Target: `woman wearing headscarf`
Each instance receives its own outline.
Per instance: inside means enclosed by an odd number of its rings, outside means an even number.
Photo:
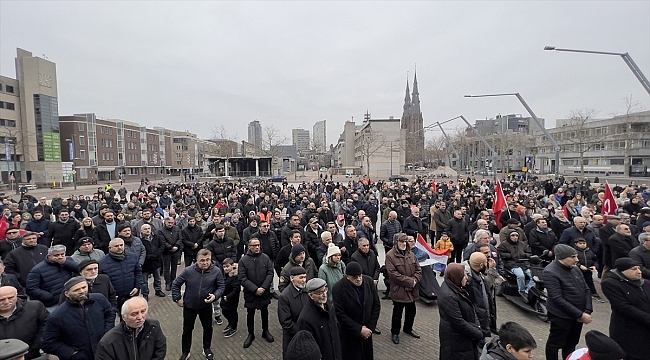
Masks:
[[[478,360],[479,356],[477,347],[483,336],[475,310],[475,306],[470,300],[469,295],[465,288],[467,277],[463,265],[453,263],[448,265],[445,271],[445,278],[438,295],[438,305],[440,316],[439,330],[440,342],[440,360]]]

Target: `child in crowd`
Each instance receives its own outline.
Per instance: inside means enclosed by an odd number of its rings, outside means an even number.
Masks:
[[[527,329],[520,325],[514,322],[507,322],[502,324],[498,332],[498,336],[494,338],[484,346],[480,359],[483,360],[527,360],[533,358],[533,350],[537,348],[536,341]]]
[[[604,301],[598,294],[595,288],[593,280],[593,272],[597,271],[597,259],[595,254],[587,245],[587,241],[583,238],[577,238],[574,243],[575,247],[578,253],[579,265],[578,265],[583,274],[585,281],[591,292],[593,298],[599,302],[604,303]]]
[[[224,273],[225,284],[225,288],[220,302],[222,315],[225,317],[228,322],[227,326],[223,331],[224,337],[228,338],[233,336],[237,332],[238,318],[238,308],[240,292],[240,282],[238,278],[238,271],[237,264],[230,258],[225,258],[222,264]]]
[[[440,240],[437,241],[435,245],[435,250],[449,250],[449,258],[448,263],[452,262],[451,253],[454,249],[454,247],[447,232],[443,232],[441,236]]]

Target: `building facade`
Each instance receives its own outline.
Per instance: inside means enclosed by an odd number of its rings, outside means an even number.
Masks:
[[[405,157],[406,153],[403,149],[405,144],[407,129],[401,129],[401,120],[391,118],[387,119],[370,119],[365,121],[361,126],[360,130],[356,133],[354,142],[355,154],[355,166],[361,168],[363,174],[375,178],[383,178],[385,179],[394,174],[399,174],[401,169],[405,167]]]
[[[409,94],[409,85],[407,79],[406,92],[403,108],[403,114],[401,120],[401,129],[406,130],[406,141],[405,146],[406,156],[405,160],[407,165],[415,165],[422,164],[424,159],[424,133],[422,112],[421,112],[418,86],[417,79],[417,75],[415,73],[412,94]]]
[[[302,151],[310,150],[310,135],[308,130],[298,128],[296,129],[292,129],[292,143],[296,148],[299,152]]]
[[[260,122],[255,120],[248,124],[248,143],[252,144],[257,155],[261,154],[263,145],[262,140],[262,128]]]
[[[313,149],[317,152],[322,153],[327,150],[326,127],[326,120],[322,120],[315,123],[312,130],[312,139]]]

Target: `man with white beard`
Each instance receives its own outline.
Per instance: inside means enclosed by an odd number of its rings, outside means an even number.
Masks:
[[[297,322],[298,330],[305,330],[312,334],[321,351],[322,356],[322,360],[342,360],[340,339],[335,312],[332,304],[327,301],[327,295],[328,291],[325,280],[319,278],[315,278],[308,281],[305,289],[308,293],[310,299],[301,313]]]
[[[96,293],[104,295],[111,304],[113,308],[117,310],[117,295],[108,275],[99,272],[98,260],[83,260],[78,267],[79,274],[86,279],[88,286],[88,293]],[[61,298],[61,303],[66,300],[63,295]]]
[[[285,288],[280,296],[278,303],[278,319],[283,329],[283,358],[285,357],[288,344],[298,331],[296,323],[301,311],[310,300],[308,294],[304,290],[307,277],[306,270],[299,265],[291,269],[290,276],[291,284]]]

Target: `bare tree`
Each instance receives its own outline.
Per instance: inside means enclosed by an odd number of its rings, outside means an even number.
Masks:
[[[527,150],[528,138],[526,134],[521,132],[507,132],[493,135],[493,148],[497,151],[500,158],[501,168],[504,174],[508,172],[512,169],[511,165],[511,161],[514,157],[516,151]]]
[[[212,139],[219,140],[225,140],[232,141],[236,142],[237,137],[237,133],[232,134],[226,129],[224,125],[220,125],[218,126],[214,126],[212,129]]]
[[[595,148],[597,144],[603,143],[607,136],[607,131],[597,128],[590,128],[588,122],[592,121],[597,113],[595,109],[584,108],[586,109],[572,110],[571,114],[566,125],[567,131],[563,137],[563,143],[572,146],[574,152],[578,154],[581,174],[584,177],[584,155]]]
[[[276,157],[280,152],[278,148],[279,145],[282,145],[289,141],[289,139],[286,135],[282,134],[280,130],[276,128],[273,124],[269,126],[265,126],[262,135],[262,153],[267,156]]]
[[[435,166],[441,166],[445,162],[445,158],[449,159],[448,160],[448,166],[451,166],[451,157],[453,153],[449,147],[447,140],[444,136],[442,136],[432,139],[428,139],[425,144],[425,162],[429,162],[431,164],[435,164]]]
[[[4,138],[0,145],[4,147],[5,143],[8,142],[9,144],[9,149],[11,153],[11,160],[13,163],[13,171],[15,179],[14,181],[15,185],[14,189],[16,194],[20,193],[18,184],[22,179],[22,171],[19,172],[17,169],[18,155],[18,149],[23,149],[23,156],[24,158],[23,140],[23,136],[27,136],[27,133],[23,133],[21,137],[21,130],[17,127],[0,127],[0,137]],[[8,178],[10,175],[8,171]]]
[[[370,175],[370,158],[376,153],[380,150],[383,149],[386,141],[384,136],[378,132],[373,131],[372,127],[368,124],[358,135],[359,141],[360,139],[359,151],[362,157],[362,161],[365,160],[366,164],[366,175]]]

